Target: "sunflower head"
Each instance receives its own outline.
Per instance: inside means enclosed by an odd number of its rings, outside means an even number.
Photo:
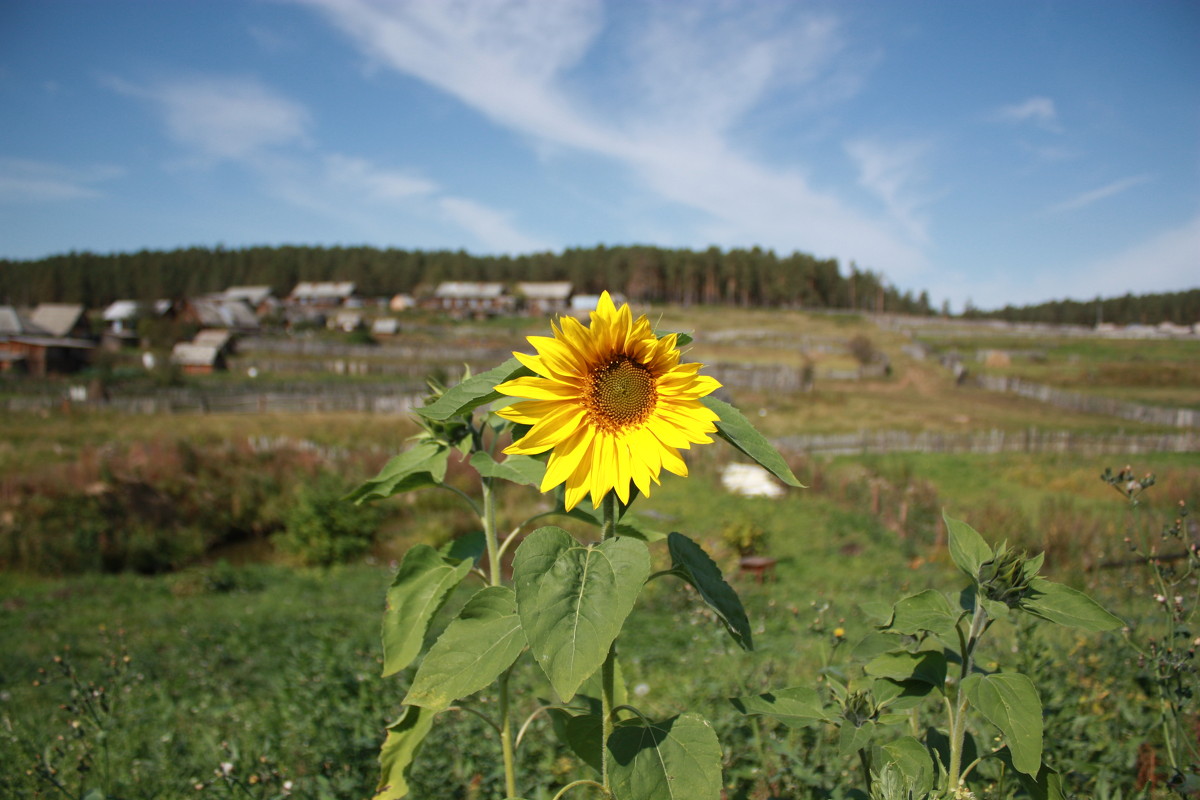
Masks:
[[[496,385],[496,391],[522,400],[496,412],[503,418],[533,427],[504,451],[511,454],[537,454],[550,451],[542,492],[565,484],[565,506],[569,510],[590,493],[594,507],[611,490],[627,504],[631,483],[647,496],[663,469],[685,477],[688,469],[679,452],[693,444],[710,443],[718,416],[699,401],[721,385],[711,377],[699,375],[700,363],[681,364],[676,334],[656,337],[645,314],[634,319],[627,303],[617,308],[604,291],[587,327],[569,316],[552,323],[552,337],[528,336],[537,355],[513,354],[535,374]]]

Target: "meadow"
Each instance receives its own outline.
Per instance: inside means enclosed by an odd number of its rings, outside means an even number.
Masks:
[[[371,797],[384,728],[396,715],[413,670],[381,679],[380,614],[396,562],[414,544],[440,545],[472,528],[452,493],[428,489],[374,504],[365,518],[336,518],[336,547],[297,532],[408,444],[416,426],[402,416],[356,414],[124,415],[88,408],[0,417],[0,777],[0,793],[15,797]],[[1159,537],[1186,504],[1200,501],[1200,456],[1195,452],[825,453],[783,449],[803,488],[776,499],[735,495],[722,487],[722,469],[738,457],[727,447],[695,450],[687,479],[671,478],[636,510],[651,528],[684,532],[703,545],[738,591],[753,629],[755,650],[741,651],[684,586],[652,583],[620,636],[624,681],[646,712],[661,715],[692,707],[711,720],[722,744],[724,794],[733,799],[862,797],[857,760],[841,754],[833,727],[791,727],[738,713],[728,699],[823,680],[855,669],[854,643],[875,628],[879,606],[930,588],[953,594],[965,584],[947,553],[943,512],[967,521],[989,540],[1047,554],[1043,574],[1088,592],[1128,624],[1124,631],[1093,633],[1012,623],[997,624],[981,662],[1015,664],[1036,678],[1043,705],[1047,759],[1062,777],[1067,797],[1167,797],[1161,691],[1169,681],[1187,720],[1195,722],[1196,672],[1189,655],[1164,674],[1145,645],[1191,624],[1198,588],[1190,575],[1179,585],[1185,625],[1177,625],[1153,570],[1135,555],[1157,547],[1174,559],[1196,536],[1190,527],[1181,543]],[[692,356],[707,363],[813,368],[812,391],[785,393],[727,386],[725,393],[769,438],[861,431],[1064,431],[1101,441],[1124,433],[1179,436],[1180,430],[1069,411],[960,384],[934,357],[914,355],[912,333],[851,315],[661,309],[659,328],[697,331]],[[1031,342],[964,330],[927,337],[930,351],[1008,349],[1015,355],[1005,368],[1034,378],[1159,404],[1198,408],[1197,342]],[[497,744],[479,717],[449,710],[413,766],[414,798],[503,797]],[[516,754],[526,797],[550,800],[559,787],[590,773],[559,744],[553,718],[535,715]],[[1135,508],[1099,476],[1126,465],[1158,477]],[[856,362],[847,344],[859,335],[890,360],[888,374],[855,380],[842,377]],[[531,326],[511,321],[472,331],[470,337],[516,348]],[[528,714],[551,689],[525,669],[514,688],[515,703]],[[499,499],[505,517],[526,517],[545,501],[515,489]],[[738,568],[748,552],[775,560],[765,580]],[[470,472],[452,463],[448,481],[471,492]],[[980,797],[1027,796],[991,783]],[[439,630],[463,604],[460,597],[438,616]],[[656,570],[668,564],[664,547],[651,546]],[[1146,375],[1172,376],[1146,389]],[[1190,654],[1188,632],[1175,645]],[[936,725],[933,712],[912,724]]]

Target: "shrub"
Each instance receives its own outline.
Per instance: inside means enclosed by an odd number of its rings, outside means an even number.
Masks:
[[[326,472],[319,474],[311,483],[299,485],[294,491],[294,502],[285,514],[284,530],[271,539],[283,552],[305,565],[328,565],[345,562],[364,554],[370,549],[381,518],[380,510],[371,506],[358,506],[343,499],[349,488],[334,474]]]

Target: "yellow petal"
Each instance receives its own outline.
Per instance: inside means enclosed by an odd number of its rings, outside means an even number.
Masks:
[[[495,387],[496,391],[502,394],[533,400],[566,400],[576,398],[578,394],[576,389],[570,385],[535,376],[524,376],[500,384]]]
[[[545,475],[539,490],[545,492],[568,480],[589,452],[594,433],[594,429],[584,426],[575,431],[570,437],[555,447],[548,461]]]

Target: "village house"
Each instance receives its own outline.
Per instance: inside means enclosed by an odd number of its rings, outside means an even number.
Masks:
[[[519,306],[524,313],[530,316],[549,316],[564,313],[569,309],[573,287],[571,282],[520,282],[516,284],[515,292]]]
[[[218,296],[222,299],[228,301],[238,301],[244,303],[254,311],[257,316],[262,317],[272,313],[280,306],[280,301],[275,297],[271,286],[234,286],[228,288]]]
[[[336,308],[349,304],[354,296],[356,286],[355,282],[299,282],[287,298],[288,304],[312,308]]]
[[[88,339],[57,335],[35,323],[30,315],[21,314],[11,306],[0,306],[0,372],[21,372],[36,377],[75,372],[87,365],[96,346],[94,342]],[[76,328],[76,323],[66,319],[68,314],[52,309],[41,317],[61,330],[64,326],[68,332]]]
[[[179,367],[185,375],[207,375],[219,371],[224,371],[227,367],[225,357],[218,346],[211,344],[200,344],[193,342],[180,342],[174,346],[171,357],[171,362]]]
[[[439,311],[458,317],[465,317],[469,316],[479,318],[510,313],[515,305],[515,298],[505,292],[504,284],[497,282],[477,282],[450,281],[439,283],[432,296],[423,304],[427,308]]]

